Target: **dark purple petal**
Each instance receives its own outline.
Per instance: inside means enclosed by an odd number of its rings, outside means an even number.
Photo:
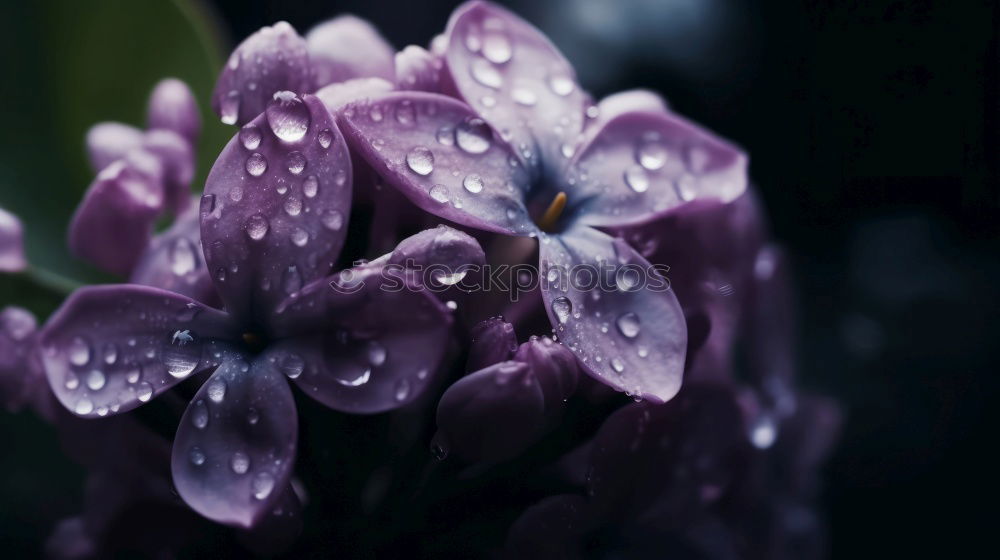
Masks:
[[[395,51],[369,22],[352,15],[344,15],[322,23],[311,29],[306,36],[309,58],[315,78],[316,87],[356,78],[377,77],[392,81],[394,77],[393,55]]]
[[[125,159],[117,160],[99,173],[76,210],[68,229],[68,245],[73,254],[89,261],[103,270],[127,278],[150,239],[155,221],[163,206],[162,176],[163,170],[159,159],[146,151],[132,150]]]
[[[175,485],[183,500],[201,515],[218,522],[248,528],[268,514],[287,486],[294,465],[297,442],[297,414],[293,396],[286,380],[267,360],[259,359],[249,362],[237,356],[229,356],[200,389],[183,415],[174,442],[171,465]]]
[[[608,386],[654,402],[664,402],[673,397],[680,387],[687,342],[686,324],[678,302],[666,281],[650,265],[625,242],[589,228],[581,227],[544,240],[541,244],[542,293],[548,315],[559,339],[574,352],[586,372]]]
[[[239,334],[227,315],[181,295],[154,288],[129,284],[86,287],[75,291],[48,321],[39,336],[44,367],[52,390],[65,407],[80,417],[94,417],[128,411],[144,403],[191,375],[215,366],[226,340],[238,340]]]
[[[94,172],[100,172],[113,162],[123,157],[127,153],[141,145],[143,138],[143,132],[136,127],[116,122],[102,122],[93,126],[88,130],[85,141],[88,154],[88,159]]]
[[[147,111],[147,128],[152,129],[166,129],[177,133],[187,140],[192,147],[196,144],[201,130],[201,119],[196,99],[187,84],[177,78],[167,78],[157,84],[150,96]]]
[[[581,538],[588,529],[589,513],[586,499],[581,496],[572,494],[565,494],[546,498],[526,509],[510,528],[506,543],[506,550],[512,558],[548,558],[553,560],[578,558],[583,557]]]
[[[710,199],[728,202],[740,196],[747,188],[747,156],[734,146],[692,123],[672,113],[637,111],[621,114],[607,122],[577,153],[568,172],[568,178],[577,180],[571,196],[584,202],[576,210],[577,216],[583,223],[600,226],[636,224],[650,221],[694,199]]]
[[[520,345],[513,359],[528,365],[541,386],[547,413],[561,411],[564,402],[576,391],[579,372],[576,357],[565,345],[554,342],[550,337],[533,337],[527,342]]]
[[[393,84],[381,78],[357,78],[341,82],[332,83],[318,90],[315,95],[322,100],[324,104],[331,113],[336,113],[349,103],[382,95],[393,90]]]
[[[516,334],[512,325],[499,317],[495,317],[480,322],[473,327],[470,334],[471,341],[468,360],[466,368],[469,372],[480,370],[500,362],[510,360],[518,349]]]
[[[31,354],[35,348],[34,341],[37,325],[35,317],[28,311],[19,307],[7,306],[0,313],[0,405],[9,411],[16,412],[33,399],[34,394],[47,389],[45,378]]]
[[[24,255],[23,242],[23,229],[20,219],[0,207],[0,272],[19,272],[28,266]]]
[[[573,68],[557,49],[538,29],[506,9],[484,2],[467,2],[454,12],[448,26],[448,45],[445,56],[446,66],[461,97],[495,128],[511,138],[511,144],[517,147],[518,156],[536,166],[541,155],[541,161],[554,162],[565,161],[561,152],[576,145],[583,127],[584,111],[588,98],[577,83]]]
[[[383,178],[426,211],[466,226],[513,235],[527,235],[537,230],[522,204],[529,182],[529,176],[506,143],[464,103],[441,95],[419,92],[397,92],[344,108],[339,117],[347,141]]]
[[[163,166],[163,190],[165,206],[177,215],[187,209],[190,202],[190,187],[195,173],[195,156],[191,143],[177,132],[164,129],[155,129],[147,132],[143,139],[142,148],[147,152],[159,158]]]
[[[266,513],[250,530],[242,531],[237,537],[243,546],[259,556],[276,556],[290,549],[301,533],[303,526],[302,503],[290,484],[275,502],[270,511]]]
[[[234,50],[219,77],[212,95],[212,107],[223,123],[241,125],[253,119],[262,113],[274,94],[280,91],[291,91],[297,93],[312,92],[314,88],[306,42],[289,23],[282,21],[268,27],[264,27],[247,38]]]
[[[286,301],[278,310],[270,323],[276,337],[283,340],[268,349],[267,356],[307,394],[334,409],[346,412],[375,413],[400,407],[419,397],[431,382],[447,350],[452,319],[449,310],[428,291],[414,291],[414,286],[384,281],[378,266],[344,271],[338,281],[340,286],[357,286],[356,290],[332,288],[328,280],[317,281]]]
[[[436,228],[424,230],[401,241],[388,257],[387,264],[402,266],[408,268],[417,268],[421,274],[421,280],[436,287],[453,285],[461,281],[472,267],[480,267],[485,264],[485,255],[478,241],[470,235],[445,225],[441,225]]]
[[[545,404],[540,384],[527,364],[507,360],[465,376],[449,387],[441,398],[437,410],[438,431],[434,443],[451,456],[456,456],[466,462],[495,462],[507,460],[514,457],[536,441],[543,432],[545,416]]]
[[[200,234],[199,212],[195,205],[190,205],[189,209],[175,221],[169,229],[153,238],[135,266],[129,279],[131,283],[156,287],[178,293],[213,307],[219,307],[219,298],[203,256]]]
[[[327,275],[343,244],[351,196],[351,167],[346,146],[329,113],[318,98],[310,95],[298,97],[288,92],[279,92],[265,112],[249,123],[226,145],[208,176],[201,207],[201,235],[207,263],[226,308],[244,321],[259,322],[273,309],[274,305],[309,282]]]
[[[424,48],[414,45],[409,45],[395,55],[395,82],[399,90],[411,90],[435,92],[441,91],[441,71],[443,64],[441,58],[431,54]]]

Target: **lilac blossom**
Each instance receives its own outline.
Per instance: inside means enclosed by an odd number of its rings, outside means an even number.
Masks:
[[[18,217],[0,208],[0,272],[9,273],[22,271],[26,268],[27,262],[24,255],[23,242],[23,227]]]

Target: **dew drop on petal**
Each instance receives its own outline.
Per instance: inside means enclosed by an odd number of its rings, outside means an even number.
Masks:
[[[79,378],[75,373],[71,372],[67,372],[64,382],[65,388],[69,390],[74,390],[78,388],[80,384]]]
[[[394,392],[394,396],[397,401],[402,402],[406,400],[409,397],[411,388],[409,380],[405,378],[398,380],[395,386]]]
[[[649,178],[642,166],[636,165],[632,165],[627,168],[624,174],[624,181],[632,190],[638,193],[642,193],[647,191],[649,187]]]
[[[153,390],[152,386],[146,382],[139,382],[135,389],[138,400],[142,402],[148,402],[152,398]]]
[[[291,379],[294,379],[298,377],[302,374],[304,367],[304,362],[302,358],[295,354],[288,354],[283,358],[279,367],[282,372]]]
[[[220,111],[220,118],[222,123],[229,125],[235,124],[238,118],[240,103],[240,93],[236,90],[231,90],[226,95],[221,102]]]
[[[68,358],[71,364],[78,366],[84,366],[89,362],[91,354],[91,349],[87,342],[80,337],[75,337],[70,343],[68,349]]]
[[[491,62],[497,64],[503,64],[509,61],[512,57],[512,48],[511,43],[506,34],[498,31],[487,32],[482,41],[482,55]]]
[[[368,343],[368,358],[371,365],[375,367],[381,366],[385,361],[387,357],[387,350],[380,342],[373,340]]]
[[[419,146],[412,149],[406,156],[406,161],[409,168],[415,173],[422,176],[427,176],[433,171],[434,157],[432,152],[427,147]]]
[[[296,142],[302,139],[308,130],[311,119],[308,107],[297,95],[288,91],[279,91],[274,94],[273,99],[268,105],[265,111],[268,123],[275,136],[286,142]]]
[[[484,183],[482,177],[478,174],[473,173],[465,176],[463,180],[463,187],[470,193],[476,194],[482,191],[484,187]]]
[[[567,76],[559,74],[556,74],[549,77],[548,83],[552,92],[560,96],[567,96],[575,90],[575,85],[572,79]]]
[[[290,216],[297,216],[301,213],[302,207],[302,200],[294,196],[289,196],[285,201],[283,206],[286,213]]]
[[[494,89],[499,89],[503,83],[503,79],[499,71],[487,60],[480,58],[476,58],[470,66],[470,71],[473,78],[482,85]]]
[[[517,104],[528,107],[533,106],[537,103],[537,95],[531,90],[523,87],[513,88],[511,94],[512,98]]]
[[[97,391],[103,388],[106,382],[106,378],[103,372],[95,369],[89,372],[86,377],[86,384],[89,389],[93,391]]]
[[[251,425],[256,425],[260,419],[260,415],[258,411],[254,408],[250,407],[247,413],[247,422]]]
[[[91,400],[85,397],[78,400],[74,408],[74,412],[79,415],[86,415],[92,413],[94,409],[94,406]]]
[[[326,149],[330,147],[333,139],[333,135],[330,129],[324,129],[318,133],[317,138],[318,142],[322,148]]]
[[[249,470],[250,464],[250,459],[245,453],[237,451],[231,457],[230,462],[230,466],[233,472],[240,475],[244,474]]]
[[[266,471],[261,471],[254,476],[252,483],[252,489],[253,497],[258,500],[264,500],[270,495],[275,485],[275,480],[273,475]]]
[[[169,264],[172,272],[178,276],[184,276],[194,271],[197,266],[197,250],[192,241],[186,238],[181,237],[174,240],[169,250]]]
[[[619,316],[616,321],[617,328],[621,334],[627,338],[635,338],[639,333],[641,329],[641,325],[640,320],[636,313],[632,312],[628,312]]]
[[[366,384],[370,379],[372,373],[370,368],[366,368],[356,377],[349,379],[345,379],[337,378],[336,381],[341,385],[349,387],[357,387]]]
[[[192,464],[196,466],[202,466],[206,460],[205,454],[197,447],[192,447],[189,453],[189,458]]]
[[[625,368],[625,364],[621,359],[616,357],[611,360],[611,364],[614,370],[618,373],[622,373]]]
[[[308,198],[312,198],[316,196],[318,192],[319,185],[318,178],[314,175],[309,175],[303,182],[302,186],[303,194]]]
[[[455,144],[455,130],[449,126],[441,126],[436,133],[436,139],[440,145],[451,146]]]
[[[436,184],[430,188],[429,194],[432,199],[439,203],[446,203],[449,199],[449,195],[447,187],[441,184]]]
[[[302,173],[306,166],[306,159],[300,151],[294,151],[289,153],[286,160],[286,164],[289,171],[293,174],[297,175]]]
[[[395,114],[397,122],[403,125],[409,125],[414,124],[416,117],[415,110],[412,101],[408,100],[401,100],[396,107]]]
[[[209,412],[206,404],[203,400],[199,399],[192,404],[193,407],[191,416],[193,425],[198,429],[204,429],[207,425],[209,421]]]
[[[117,346],[113,343],[107,343],[104,348],[104,362],[108,365],[113,365],[117,361],[118,355],[118,350]]]
[[[657,140],[653,139],[648,139],[641,142],[636,149],[636,161],[644,168],[651,171],[657,170],[663,167],[667,160],[668,154],[665,146]]]
[[[572,312],[572,304],[568,298],[564,296],[561,296],[556,298],[552,301],[551,308],[553,312],[556,316],[560,323],[566,323]]]
[[[245,224],[245,230],[249,238],[253,240],[258,241],[264,238],[268,232],[269,224],[266,218],[259,214],[257,214],[250,217]]]
[[[207,394],[210,400],[215,403],[220,403],[224,400],[227,388],[225,381],[220,378],[210,380],[207,390]]]
[[[248,150],[256,150],[260,145],[262,137],[260,130],[256,125],[250,123],[241,128],[239,135],[241,144]]]
[[[457,126],[455,130],[455,139],[460,149],[471,154],[480,154],[485,152],[490,148],[492,135],[490,128],[482,119],[476,118],[472,118],[464,121]]]
[[[293,244],[298,247],[304,247],[308,243],[309,239],[309,234],[304,229],[300,228],[295,228],[290,235],[290,239]]]
[[[328,229],[334,231],[340,230],[343,225],[343,215],[340,211],[331,209],[324,212],[321,217],[322,224]]]
[[[257,177],[261,176],[267,170],[267,162],[265,158],[262,154],[255,152],[247,158],[245,167],[247,172],[252,176]]]

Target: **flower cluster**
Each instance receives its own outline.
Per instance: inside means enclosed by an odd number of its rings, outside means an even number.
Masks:
[[[794,382],[794,329],[787,259],[767,238],[760,207],[749,186],[746,156],[739,148],[677,114],[656,94],[636,89],[594,101],[577,82],[571,65],[538,29],[498,6],[476,0],[460,6],[429,47],[409,46],[397,53],[368,23],[347,15],[319,25],[303,37],[285,21],[261,29],[237,46],[220,73],[211,102],[221,122],[237,127],[210,169],[199,201],[191,193],[201,121],[193,93],[180,80],[163,80],[151,93],[146,131],[121,123],[98,123],[85,138],[95,177],[68,227],[70,251],[127,283],[79,287],[39,329],[32,314],[12,306],[0,313],[0,398],[10,410],[29,406],[66,436],[70,454],[91,472],[86,510],[61,524],[48,543],[55,556],[82,557],[114,552],[112,521],[135,504],[196,514],[239,530],[245,547],[268,554],[292,543],[309,514],[308,496],[326,491],[296,467],[300,447],[314,458],[328,453],[299,441],[300,418],[317,403],[332,416],[395,412],[398,433],[389,439],[427,459],[394,467],[385,452],[374,452],[373,484],[335,492],[363,494],[357,517],[402,506],[386,495],[380,473],[395,472],[395,488],[426,513],[458,494],[516,487],[502,505],[480,504],[475,515],[503,528],[495,542],[464,542],[469,554],[500,552],[516,557],[619,555],[645,551],[709,557],[799,558],[822,554],[822,525],[811,509],[817,493],[816,474],[838,427],[838,408],[825,398],[799,393]],[[469,289],[486,264],[535,264],[539,281],[518,298],[497,289]],[[25,268],[19,220],[0,211],[0,269],[14,274]],[[386,526],[384,543],[418,529]],[[165,400],[156,418],[133,409]],[[589,271],[590,278],[559,281],[566,271]],[[333,447],[342,434],[325,432],[320,440]],[[171,535],[159,547],[186,542]],[[640,283],[628,271],[651,274]],[[173,224],[156,233],[166,214]],[[322,420],[306,431],[327,430]]]

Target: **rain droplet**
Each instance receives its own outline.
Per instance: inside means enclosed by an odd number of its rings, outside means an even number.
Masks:
[[[309,175],[303,182],[302,186],[303,194],[308,198],[312,198],[316,196],[318,192],[319,183],[318,178],[314,175]]]
[[[260,418],[259,412],[254,408],[252,407],[248,409],[247,416],[247,422],[251,425],[256,425]]]
[[[759,449],[767,449],[772,446],[777,437],[777,427],[772,417],[768,414],[764,414],[755,422],[751,429],[750,438],[753,445]]]
[[[454,145],[455,141],[455,132],[453,128],[449,126],[441,126],[436,133],[436,139],[441,145],[450,146]]]
[[[638,193],[642,193],[647,191],[649,187],[649,179],[643,167],[636,165],[632,165],[627,168],[624,174],[625,183],[634,191]]]
[[[309,239],[309,235],[304,229],[300,228],[296,228],[291,232],[290,238],[293,244],[298,247],[304,247],[308,243]]]
[[[427,147],[419,146],[414,148],[407,154],[406,159],[409,168],[415,173],[422,176],[428,176],[433,170],[434,157],[432,152]]]
[[[272,474],[266,471],[262,471],[256,474],[252,482],[252,487],[253,497],[258,500],[264,500],[270,495],[275,485],[275,480]]]
[[[568,298],[564,296],[561,296],[556,298],[552,301],[551,308],[553,312],[557,317],[560,323],[566,323],[570,316],[572,311],[572,304]]]
[[[146,382],[140,382],[135,389],[138,400],[142,402],[148,402],[152,398],[153,390],[152,386]]]
[[[107,365],[113,365],[117,361],[118,353],[118,349],[116,345],[112,343],[107,343],[104,348],[104,360]]]
[[[621,334],[627,338],[635,338],[639,333],[641,329],[641,325],[639,317],[633,312],[628,312],[619,316],[616,321],[617,328]]]
[[[322,148],[326,149],[330,147],[333,139],[333,135],[330,129],[324,129],[318,133],[317,138],[318,142]]]
[[[306,168],[306,158],[298,151],[294,151],[289,153],[286,160],[288,170],[293,174],[298,175]]]
[[[470,193],[476,194],[482,191],[484,187],[484,183],[482,177],[479,175],[474,173],[465,176],[463,180],[463,187]]]
[[[230,199],[234,202],[238,202],[242,200],[244,193],[243,189],[240,185],[235,185],[230,189],[229,194]]]
[[[230,461],[230,466],[233,472],[240,475],[244,474],[249,470],[250,464],[250,458],[244,453],[239,451],[232,454]]]
[[[611,360],[611,364],[614,370],[619,373],[623,372],[625,368],[625,364],[621,359],[616,357]]]
[[[636,152],[636,161],[644,168],[651,171],[661,169],[665,164],[668,157],[668,153],[666,147],[660,142],[656,140],[644,140],[638,146]]]
[[[262,137],[260,130],[256,125],[250,123],[241,128],[239,135],[240,141],[245,148],[249,150],[256,150],[260,145]]]
[[[341,385],[349,387],[356,387],[364,385],[369,381],[371,374],[371,368],[366,368],[356,377],[352,379],[344,379],[336,378],[337,382]]]
[[[556,94],[560,96],[567,96],[575,90],[575,85],[572,79],[564,75],[556,74],[549,77],[548,83],[551,90]]]
[[[203,429],[207,426],[209,419],[209,412],[206,403],[200,399],[194,402],[192,412],[192,424],[198,429]]]
[[[616,273],[616,284],[619,290],[625,292],[633,291],[637,287],[641,280],[639,271],[629,267],[620,267]]]
[[[436,184],[430,189],[429,194],[432,199],[439,203],[446,203],[449,199],[449,195],[447,187],[441,184]]]
[[[397,104],[395,113],[397,121],[401,124],[406,125],[410,125],[415,122],[416,116],[412,101],[408,100],[402,100]]]
[[[304,368],[304,362],[302,358],[295,354],[288,354],[283,358],[279,367],[282,372],[289,378],[294,379],[300,376]]]
[[[231,90],[226,95],[221,102],[220,111],[220,118],[222,123],[229,125],[235,124],[238,118],[240,102],[240,93],[236,90]]]
[[[86,415],[92,413],[94,408],[92,401],[85,397],[77,401],[74,410],[76,414],[81,415]]]
[[[495,89],[499,89],[503,83],[503,78],[497,69],[487,60],[480,58],[476,58],[473,62],[470,67],[471,74],[474,79],[482,85]]]
[[[170,375],[176,378],[183,378],[191,374],[195,369],[199,361],[200,356],[183,346],[173,344],[165,348],[161,356],[161,360]]]
[[[268,105],[265,112],[269,126],[277,137],[286,142],[296,142],[302,139],[308,130],[310,123],[310,112],[305,103],[293,93],[288,91],[275,92],[272,100]]]
[[[252,240],[259,241],[265,237],[269,228],[269,224],[266,218],[259,214],[257,214],[248,219],[245,225],[245,230],[247,234]]]
[[[339,230],[343,225],[343,215],[340,211],[331,209],[323,213],[321,220],[324,226],[328,229],[335,231]]]
[[[106,376],[99,370],[94,369],[89,372],[86,377],[86,384],[89,389],[93,391],[97,391],[103,388],[106,382]]]
[[[455,130],[455,136],[456,142],[461,149],[466,152],[472,154],[480,154],[486,152],[490,147],[491,143],[492,133],[488,125],[482,119],[476,118],[472,118],[464,121],[457,126]]]
[[[410,394],[410,389],[411,389],[409,380],[405,378],[398,380],[395,387],[394,396],[397,401],[402,402],[408,398]]]
[[[568,159],[572,157],[575,152],[575,148],[572,144],[564,143],[560,149],[562,156]]]
[[[204,453],[197,447],[192,447],[189,453],[189,457],[192,464],[196,466],[201,466],[206,461],[206,457]]]
[[[513,89],[511,93],[512,99],[518,104],[524,106],[534,106],[537,102],[537,96],[532,90],[525,88],[519,87]]]
[[[67,372],[64,382],[65,388],[69,390],[74,390],[78,388],[80,383],[78,377],[75,373],[71,372]]]
[[[371,365],[375,367],[381,366],[385,362],[387,355],[387,351],[385,347],[377,341],[373,340],[368,343],[368,358]]]
[[[370,111],[369,115],[370,119],[374,122],[381,122],[384,117],[381,107],[377,106],[373,106]]]
[[[267,162],[265,158],[262,154],[256,152],[251,154],[246,161],[246,171],[251,175],[255,177],[261,176],[267,170]]]
[[[291,216],[297,216],[301,213],[302,207],[302,200],[294,196],[291,196],[285,200],[284,205],[284,209],[287,214]]]
[[[485,58],[491,62],[498,64],[502,64],[508,62],[512,57],[512,49],[511,42],[505,34],[499,31],[493,31],[487,33],[483,39],[482,46],[482,53]]]
[[[129,370],[126,375],[126,380],[129,384],[133,384],[139,381],[140,377],[141,377],[141,373],[140,369],[136,366]]]
[[[442,270],[436,272],[433,277],[433,280],[438,284],[445,286],[452,286],[462,281],[467,274],[468,270],[461,270],[453,272]]]
[[[89,362],[91,353],[90,348],[86,341],[79,337],[75,337],[70,343],[68,350],[68,357],[71,364],[78,366],[84,366]]]
[[[207,394],[211,402],[220,403],[224,400],[227,388],[225,381],[220,378],[210,380],[207,390]]]
[[[197,250],[191,240],[184,238],[177,238],[173,242],[170,248],[169,255],[169,260],[171,271],[178,276],[184,276],[194,271],[197,266]]]
[[[637,354],[640,358],[644,358],[648,357],[649,353],[649,349],[647,347],[641,346],[637,348]]]

